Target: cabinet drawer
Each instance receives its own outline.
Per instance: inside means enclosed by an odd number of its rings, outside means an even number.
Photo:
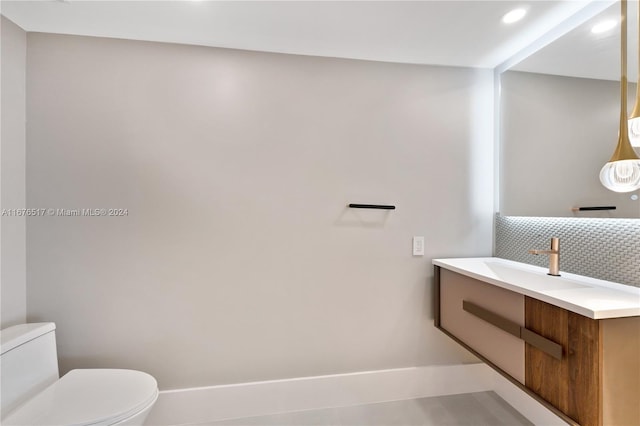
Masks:
[[[463,342],[521,383],[525,383],[525,345],[524,341],[469,312],[462,307],[464,303],[467,309],[484,311],[489,315],[494,314],[520,326],[525,326],[524,296],[468,277],[442,268],[440,274],[440,326]]]

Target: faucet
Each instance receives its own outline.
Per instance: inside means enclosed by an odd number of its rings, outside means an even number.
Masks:
[[[550,250],[539,250],[533,249],[529,250],[529,253],[534,255],[545,254],[549,256],[549,270],[548,275],[555,276],[560,276],[559,269],[559,261],[560,251],[559,242],[559,238],[553,237],[551,240],[551,245]]]

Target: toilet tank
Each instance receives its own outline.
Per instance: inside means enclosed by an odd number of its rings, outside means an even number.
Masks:
[[[0,367],[0,412],[2,419],[12,410],[28,399],[56,381],[59,377],[54,323],[31,323],[9,327],[0,331],[1,350]]]

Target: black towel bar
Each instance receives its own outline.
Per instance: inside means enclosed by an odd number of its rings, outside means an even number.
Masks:
[[[576,207],[572,208],[572,211],[589,211],[610,210],[616,210],[616,206],[591,206],[587,207]]]
[[[371,209],[380,209],[391,210],[395,209],[395,205],[386,205],[366,204],[353,204],[353,203],[348,205],[348,207],[352,208]]]

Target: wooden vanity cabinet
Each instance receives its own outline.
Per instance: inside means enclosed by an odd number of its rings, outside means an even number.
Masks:
[[[612,425],[640,425],[640,317],[634,317],[594,320],[533,298],[525,297],[525,324],[527,328],[561,344],[563,348],[563,357],[559,360],[552,358],[529,344],[525,344],[525,386],[583,426]]]
[[[553,411],[568,423],[586,426],[640,426],[640,317],[631,317],[594,320],[559,307],[436,266],[435,271],[435,326]],[[474,309],[468,310],[469,302]]]

